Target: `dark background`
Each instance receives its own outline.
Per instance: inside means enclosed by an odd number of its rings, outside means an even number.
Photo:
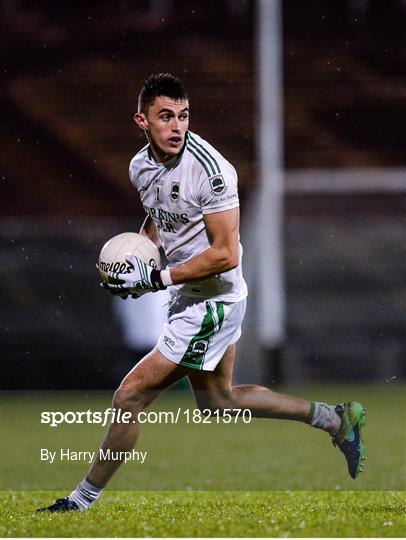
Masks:
[[[143,218],[137,194],[128,180],[128,162],[145,141],[132,122],[139,89],[148,74],[167,70],[181,77],[191,100],[191,129],[210,141],[235,165],[239,173],[244,239],[249,197],[256,188],[255,128],[258,122],[255,61],[256,1],[202,2],[82,1],[57,6],[54,2],[4,1],[1,5],[1,91],[0,222],[0,346],[4,388],[101,388],[116,385],[115,363],[126,354],[117,324],[111,313],[111,299],[99,289],[95,263],[101,247],[108,238],[125,230],[138,230]],[[296,366],[295,382],[378,380],[405,376],[401,361],[405,351],[404,314],[405,301],[404,212],[406,82],[405,77],[405,3],[400,1],[296,1],[283,2],[284,131],[286,180],[284,240],[287,306],[287,339],[283,355]],[[348,170],[351,187],[304,191],[293,173],[298,170]],[[403,190],[385,184],[385,170],[403,181]],[[248,275],[255,260],[245,260],[244,269]],[[371,183],[376,171],[380,171],[380,181]],[[265,239],[268,231],[257,232]]]

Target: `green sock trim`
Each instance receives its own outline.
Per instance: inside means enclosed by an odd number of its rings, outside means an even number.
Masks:
[[[310,410],[308,418],[308,423],[310,424],[313,418],[315,410],[315,402],[311,402],[310,405]]]

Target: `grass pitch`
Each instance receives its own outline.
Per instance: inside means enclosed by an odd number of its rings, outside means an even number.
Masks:
[[[371,387],[313,387],[294,392],[298,395],[333,402],[358,399],[368,408],[368,424],[365,433],[368,460],[365,474],[355,481],[349,478],[344,457],[334,448],[326,435],[299,423],[258,419],[249,424],[240,423],[229,425],[154,424],[143,426],[137,448],[149,452],[144,464],[128,463],[121,468],[98,503],[87,514],[35,515],[35,508],[50,504],[58,497],[65,496],[86,472],[88,463],[42,463],[39,458],[41,448],[70,448],[83,450],[96,449],[106,428],[93,425],[65,425],[53,428],[39,424],[40,412],[46,410],[79,411],[89,409],[102,410],[110,405],[111,393],[61,393],[4,394],[2,402],[1,487],[1,515],[0,536],[5,537],[172,537],[402,537],[406,535],[404,516],[405,414],[405,393],[402,385],[386,385]],[[168,396],[154,406],[158,410],[194,407],[189,395],[183,393]]]
[[[101,500],[88,512],[53,515],[35,514],[33,508],[47,504],[60,494],[56,493],[20,492],[3,494],[1,498],[2,515],[0,532],[3,537],[164,537],[403,537],[406,531],[404,518],[405,500],[400,492],[165,492],[106,492]]]

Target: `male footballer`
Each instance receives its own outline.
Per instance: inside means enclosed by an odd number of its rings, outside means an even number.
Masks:
[[[365,411],[357,401],[334,406],[281,394],[255,384],[232,386],[232,377],[236,348],[246,307],[247,287],[242,274],[242,249],[239,239],[239,204],[236,170],[210,143],[189,130],[189,100],[179,79],[169,74],[158,74],[149,76],[140,92],[135,122],[146,136],[149,143],[135,155],[130,164],[129,173],[132,184],[137,189],[147,216],[141,231],[164,249],[168,264],[166,270],[156,270],[133,255],[126,258],[134,270],[125,274],[109,273],[110,281],[104,286],[114,294],[135,297],[169,287],[168,321],[164,326],[156,347],[126,375],[114,395],[113,407],[131,413],[136,423],[111,423],[98,453],[86,476],[68,496],[39,511],[85,511],[97,500],[108,482],[120,465],[119,461],[100,460],[108,449],[113,453],[131,451],[137,441],[139,430],[137,415],[152,402],[156,396],[184,377],[188,377],[199,409],[250,409],[253,416],[301,421],[327,432],[346,458],[350,476],[355,479],[362,470],[365,451],[360,429],[365,425]]]

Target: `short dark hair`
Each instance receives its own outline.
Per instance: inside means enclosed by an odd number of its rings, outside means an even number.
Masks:
[[[150,105],[154,103],[156,98],[160,96],[165,96],[175,100],[186,100],[188,97],[179,78],[169,73],[151,74],[146,80],[139,94],[138,101],[138,111],[146,113]]]

